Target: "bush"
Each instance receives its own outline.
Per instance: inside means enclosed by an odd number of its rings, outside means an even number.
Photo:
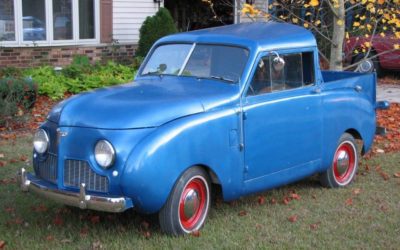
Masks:
[[[41,66],[43,67],[29,69],[24,72],[24,75],[32,77],[33,80],[38,83],[39,94],[46,95],[53,99],[59,99],[63,98],[65,93],[69,92],[74,94],[97,88],[129,82],[133,80],[135,68],[117,64],[111,61],[104,65],[98,64],[93,65],[89,63],[89,59],[85,56],[77,56],[74,59],[72,64],[63,68],[60,72],[56,72],[51,66]]]
[[[4,79],[0,79],[0,125],[4,125],[4,124],[8,118],[13,116],[17,113],[19,108],[25,109],[26,110],[32,107],[36,100],[37,88],[31,79],[2,78]]]
[[[151,17],[147,17],[140,29],[138,48],[135,54],[142,57],[145,57],[151,47],[158,39],[162,37],[170,34],[177,33],[177,29],[171,16],[168,10],[164,8],[160,8],[160,9],[155,15]]]

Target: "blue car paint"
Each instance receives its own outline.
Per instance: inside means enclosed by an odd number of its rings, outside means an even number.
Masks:
[[[57,126],[69,135],[60,139],[58,150],[60,170],[66,158],[89,160],[94,172],[108,177],[111,187],[107,196],[123,195],[132,199],[134,208],[143,213],[157,212],[165,203],[174,185],[184,171],[192,166],[199,165],[208,170],[214,182],[221,184],[224,200],[231,200],[247,194],[283,185],[329,168],[340,136],[347,131],[360,135],[364,142],[364,152],[368,150],[372,144],[375,128],[375,75],[340,72],[321,72],[319,68],[318,53],[314,37],[310,32],[300,27],[287,24],[270,22],[233,25],[173,35],[160,39],[151,50],[162,44],[171,43],[195,43],[222,44],[243,47],[249,49],[249,59],[238,84],[232,84],[216,80],[198,79],[188,76],[141,76],[140,72],[133,83],[121,86],[102,89],[80,95],[62,103],[54,108],[43,128],[51,131]],[[308,87],[251,97],[245,96],[259,58],[271,51],[283,53],[310,51],[314,53],[315,84]],[[94,161],[93,151],[95,143],[102,139],[110,140],[117,152],[117,159],[112,169],[104,170]],[[58,189],[77,191],[66,187],[60,182]],[[363,88],[359,93],[355,88],[358,84]],[[113,176],[112,171],[118,171],[118,176]],[[59,170],[59,180],[63,177]]]

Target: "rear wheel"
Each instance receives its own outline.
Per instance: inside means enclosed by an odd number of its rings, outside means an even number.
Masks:
[[[334,155],[331,167],[324,172],[321,176],[321,182],[324,186],[333,188],[338,187],[342,187],[346,186],[350,184],[354,178],[358,167],[358,155],[357,146],[354,139],[352,135],[346,133],[341,136]]]
[[[208,213],[210,204],[210,180],[205,170],[199,167],[193,167],[184,172],[174,187],[166,203],[159,213],[159,217],[161,229],[167,234],[178,235],[190,233],[199,230],[203,225]]]

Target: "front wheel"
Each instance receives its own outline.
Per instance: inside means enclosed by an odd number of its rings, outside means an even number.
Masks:
[[[178,235],[187,234],[199,230],[203,225],[208,213],[210,205],[210,183],[209,178],[205,170],[199,167],[192,167],[184,172],[175,185],[166,203],[160,211],[159,214],[159,219],[161,228],[165,233],[173,235]]]
[[[350,184],[354,178],[358,167],[358,153],[356,144],[353,136],[345,132],[340,139],[334,155],[331,167],[324,172],[321,176],[321,185],[332,188],[338,187],[342,187],[346,186]]]

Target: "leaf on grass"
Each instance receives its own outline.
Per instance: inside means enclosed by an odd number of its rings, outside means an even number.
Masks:
[[[283,201],[282,201],[284,205],[288,205],[290,201],[290,198],[285,196],[283,199]]]
[[[247,211],[245,210],[241,210],[238,215],[241,216],[243,216],[247,215]]]
[[[4,158],[4,154],[1,153],[0,156],[0,158]]]
[[[271,198],[270,203],[274,205],[275,203],[276,205],[277,201],[275,198]]]
[[[20,157],[20,161],[25,162],[29,159],[28,158],[26,155],[21,155]]]
[[[94,215],[95,216],[91,216],[90,219],[90,220],[92,224],[96,224],[100,222],[100,216]]]
[[[9,159],[9,163],[14,164],[12,163],[17,163],[19,161],[15,159],[11,159],[10,161]]]
[[[142,230],[148,230],[150,226],[150,223],[144,220],[144,221],[141,222],[140,227]]]
[[[0,167],[3,167],[7,165],[7,162],[5,161],[0,161]]]
[[[200,231],[198,230],[193,231],[191,234],[193,237],[200,237]]]
[[[349,206],[353,205],[353,201],[352,198],[348,198],[345,202],[346,205]]]
[[[48,235],[46,238],[47,241],[53,241],[54,240],[54,236],[52,235]]]
[[[352,193],[355,195],[357,195],[361,193],[361,189],[360,188],[356,188],[355,190],[354,188]]]
[[[288,221],[292,222],[293,223],[297,221],[298,219],[298,215],[293,215],[289,217],[288,216]]]
[[[60,216],[56,216],[54,220],[53,221],[54,224],[58,226],[60,226],[64,224],[63,220]]]
[[[394,177],[399,178],[400,178],[400,172],[396,172],[398,173],[394,173]]]
[[[258,196],[258,197],[257,201],[259,205],[261,205],[265,204],[265,197],[263,196]]]
[[[300,195],[296,194],[297,193],[292,193],[290,196],[292,199],[299,200],[301,199]]]
[[[82,228],[80,231],[80,236],[82,237],[86,237],[87,236],[89,232],[88,228],[84,227],[86,228]]]
[[[320,222],[315,222],[317,223],[310,224],[310,228],[311,230],[315,230],[318,229]]]
[[[386,173],[382,171],[378,174],[380,174],[382,176],[385,181],[389,180],[390,178],[389,174]]]
[[[6,245],[6,242],[2,240],[0,240],[0,249],[4,249]]]

